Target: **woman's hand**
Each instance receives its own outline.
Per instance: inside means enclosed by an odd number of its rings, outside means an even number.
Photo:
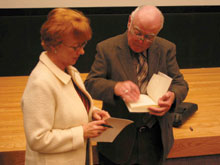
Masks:
[[[99,135],[107,129],[109,128],[102,126],[102,125],[107,123],[103,120],[99,120],[97,121],[93,121],[83,125],[84,137],[84,138],[88,139],[86,138],[91,138],[99,136]]]
[[[110,116],[108,112],[103,110],[93,110],[92,114],[93,120],[105,120],[109,118]]]

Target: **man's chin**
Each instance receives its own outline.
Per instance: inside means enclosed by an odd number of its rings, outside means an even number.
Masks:
[[[143,52],[145,50],[140,48],[135,47],[131,49],[133,50],[133,51],[137,53]]]

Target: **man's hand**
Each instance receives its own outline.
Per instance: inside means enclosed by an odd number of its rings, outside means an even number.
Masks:
[[[139,89],[137,85],[131,81],[122,81],[124,82],[120,82],[116,83],[115,88],[114,86],[114,91],[115,95],[119,96],[126,102],[134,102],[138,100],[140,95],[140,93]]]
[[[165,113],[169,111],[175,99],[175,95],[174,92],[169,91],[159,99],[158,102],[159,107],[150,107],[148,108],[150,112],[149,113],[153,115],[159,116],[163,116]]]

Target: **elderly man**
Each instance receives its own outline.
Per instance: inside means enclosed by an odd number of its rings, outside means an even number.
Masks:
[[[164,18],[159,9],[154,6],[142,6],[135,9],[130,16],[127,26],[127,31],[124,33],[101,42],[97,46],[97,52],[95,60],[85,83],[87,89],[94,99],[98,99],[103,101],[103,108],[109,112],[111,116],[133,120],[134,123],[125,128],[118,136],[113,143],[99,143],[98,146],[100,164],[142,164],[147,165],[162,164],[169,152],[173,144],[172,117],[171,113],[175,111],[175,109],[186,97],[188,90],[188,85],[180,72],[176,59],[176,49],[175,44],[157,36],[163,26]],[[126,107],[125,102],[137,101],[139,97],[140,93],[147,94],[146,87],[150,78],[159,71],[170,76],[173,80],[167,93],[158,100],[159,107],[149,107],[150,113],[130,113]]]

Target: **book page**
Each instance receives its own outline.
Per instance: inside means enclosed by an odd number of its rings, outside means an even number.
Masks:
[[[140,113],[149,112],[148,107],[151,106],[157,106],[157,102],[156,104],[149,96],[144,94],[140,94],[139,100],[136,102],[134,102],[126,103],[127,107],[130,113],[131,112],[136,112]]]
[[[156,104],[149,96],[144,94],[140,94],[139,100],[136,102],[130,102],[129,104],[131,108],[142,107],[148,105],[155,105]]]
[[[153,106],[159,107],[158,106],[158,99],[164,95],[167,91],[171,83],[172,80],[173,79],[168,76],[160,72],[157,74],[153,74],[153,75],[150,80],[147,87],[147,91],[148,95],[145,94],[141,94],[139,100],[136,102],[126,102],[126,105],[130,113],[131,112],[138,112],[140,113],[149,112],[148,107]]]
[[[172,80],[173,79],[168,76],[160,72],[157,74],[153,74],[153,75],[150,80],[148,84],[147,89],[148,94],[152,99],[153,100],[157,103],[159,98],[163,96],[168,90]]]
[[[117,118],[110,117],[112,118],[108,118],[106,121],[108,124],[109,125],[113,127],[114,128],[109,128],[105,131],[99,136],[94,138],[91,138],[92,141],[101,142],[113,142],[114,140],[123,129],[128,125],[134,122],[132,120]]]

